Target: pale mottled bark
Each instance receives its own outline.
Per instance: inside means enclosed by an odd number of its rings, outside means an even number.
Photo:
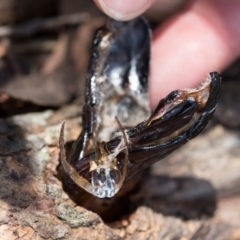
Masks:
[[[180,150],[161,162],[157,163],[149,176],[145,178],[139,190],[130,194],[128,203],[138,208],[120,219],[106,225],[97,214],[76,205],[63,190],[62,183],[58,178],[59,153],[58,140],[61,120],[66,119],[67,126],[65,135],[68,142],[75,139],[80,131],[79,110],[78,106],[71,105],[56,112],[50,111],[14,116],[0,122],[0,177],[1,181],[0,192],[0,231],[1,239],[61,239],[191,239],[240,239],[240,210],[236,206],[240,199],[240,166],[239,155],[240,143],[239,132],[227,130],[220,126],[215,127],[199,137]]]

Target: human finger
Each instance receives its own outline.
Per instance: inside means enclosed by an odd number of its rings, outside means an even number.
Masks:
[[[114,19],[124,21],[129,20],[135,17],[136,17],[148,9],[154,1],[155,0],[136,0],[138,1],[132,0],[94,0],[97,5],[101,10]]]
[[[156,105],[160,99],[168,93],[175,89],[179,89],[196,86],[210,71],[221,71],[232,62],[240,55],[240,30],[239,26],[240,18],[240,0],[227,1],[223,0],[196,0],[191,2],[189,6],[182,12],[172,18],[156,30],[153,37],[151,64],[151,81],[150,85],[151,101],[152,107]]]

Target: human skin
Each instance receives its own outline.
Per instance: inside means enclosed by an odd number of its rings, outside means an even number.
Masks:
[[[193,87],[200,83],[210,71],[218,71],[220,72],[236,59],[240,54],[240,0],[191,0],[183,10],[173,16],[156,29],[153,35],[153,39],[151,53],[150,93],[152,107],[156,106],[159,100],[173,90],[178,89]],[[96,4],[108,15],[118,20],[129,20],[141,14],[153,4],[153,0],[140,0],[136,1],[126,0],[95,0]]]

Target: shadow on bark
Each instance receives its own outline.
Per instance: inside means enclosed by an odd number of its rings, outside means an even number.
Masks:
[[[33,183],[32,181],[36,172],[36,164],[31,157],[30,153],[32,148],[31,144],[25,139],[24,134],[24,130],[22,129],[11,120],[0,120],[0,179],[1,183],[0,188],[0,198],[9,204],[9,205],[21,208],[25,208],[29,206],[37,197],[37,195],[34,191]]]
[[[99,199],[95,197],[74,185],[73,183],[69,184],[69,179],[65,177],[63,186],[65,191],[74,202],[79,205],[100,215],[103,220],[108,223],[126,219],[140,206],[148,206],[156,212],[161,213],[166,216],[174,216],[184,220],[204,218],[208,218],[213,216],[216,209],[216,196],[215,191],[211,183],[207,180],[190,177],[173,177],[161,175],[159,176],[154,176],[150,175],[148,170],[146,170],[124,186],[117,196],[111,199]],[[61,167],[59,169],[59,176],[63,176]]]

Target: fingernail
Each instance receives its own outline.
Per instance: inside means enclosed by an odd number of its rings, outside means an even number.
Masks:
[[[104,12],[111,17],[117,20],[129,20],[139,15],[149,8],[153,2],[155,0],[136,0],[138,1],[130,0],[98,0],[98,3]]]

